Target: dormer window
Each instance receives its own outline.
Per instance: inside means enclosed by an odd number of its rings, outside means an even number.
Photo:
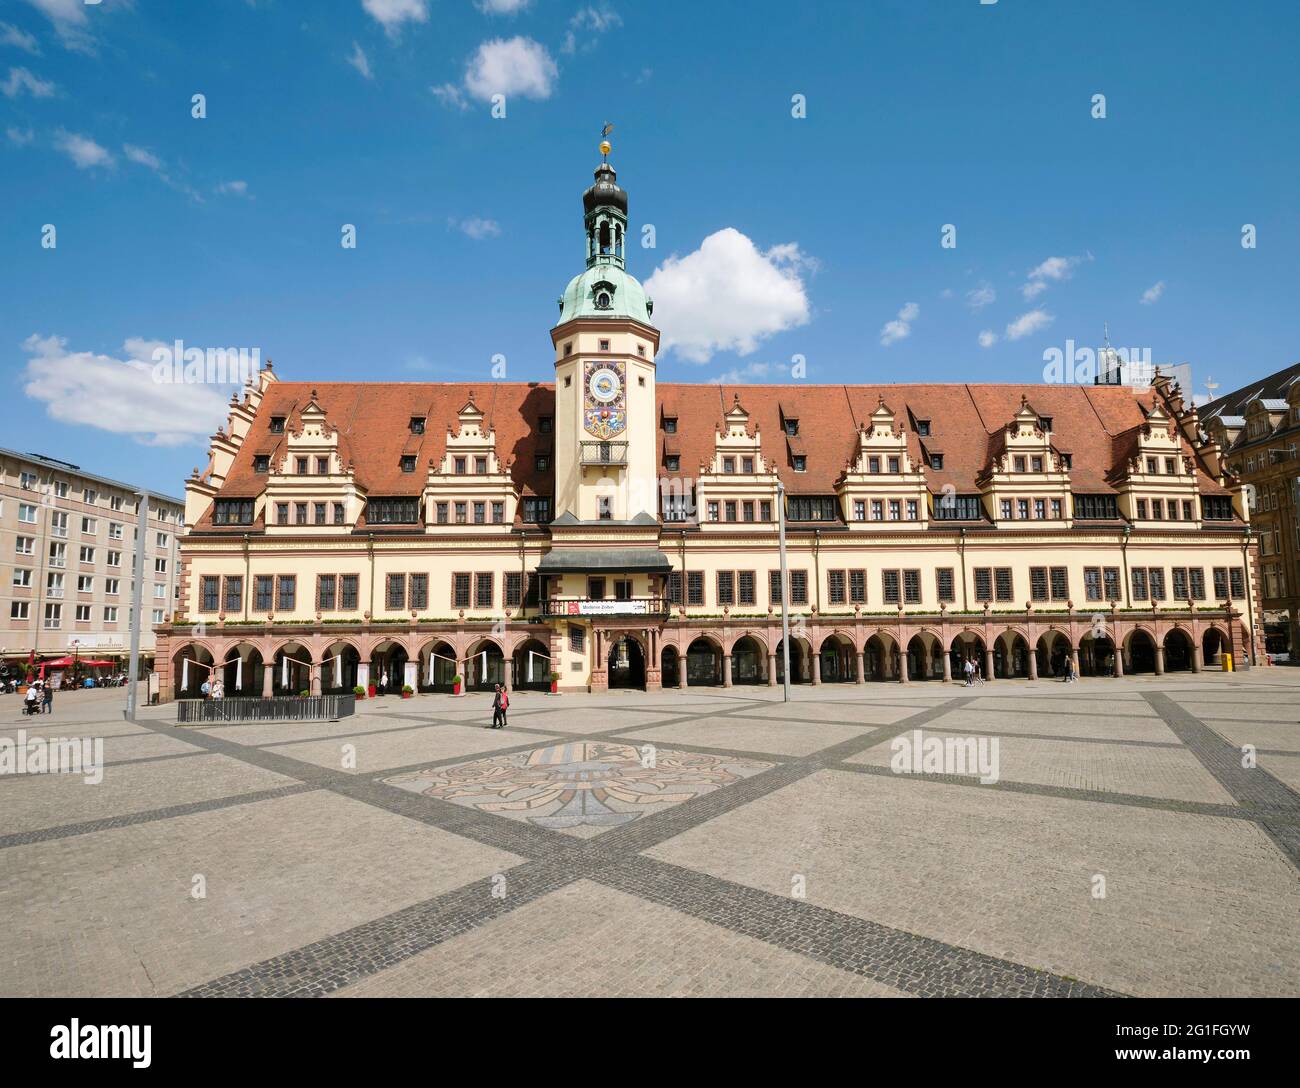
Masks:
[[[1014,471],[1018,473],[1022,473],[1026,471],[1026,460],[1024,456],[1015,456],[1013,460]]]
[[[608,281],[602,280],[593,285],[593,295],[594,305],[597,310],[607,310],[612,309],[615,289],[614,285]]]
[[[1068,453],[1064,453],[1060,455],[1063,468],[1067,470],[1072,469],[1072,455]]]
[[[480,475],[486,475],[488,472],[488,460],[486,456],[475,457],[475,474]]]
[[[269,455],[255,455],[253,463],[254,473],[264,474],[269,471]]]
[[[746,474],[752,474],[754,471],[754,459],[751,457],[743,457],[741,461],[742,472]]]
[[[1040,416],[1039,422],[1040,424],[1040,429],[1045,433],[1049,433],[1053,431],[1053,417],[1049,416]]]
[[[735,461],[734,457],[723,457],[723,472],[727,474],[733,474],[735,471]]]
[[[929,437],[931,434],[931,421],[928,419],[916,420],[916,427],[918,436],[923,437]]]
[[[545,434],[549,434],[553,433],[553,417],[549,416],[543,416],[539,418],[539,433]]]
[[[316,458],[316,470],[318,475],[329,475],[329,461],[328,457],[322,456]]]
[[[543,472],[548,471],[550,467],[550,460],[549,455],[543,454],[539,454],[535,456],[535,470]]]
[[[798,418],[784,418],[783,423],[784,433],[788,436],[798,436]]]
[[[411,417],[409,424],[410,433],[414,435],[422,435],[425,433],[426,423],[425,417]]]
[[[888,470],[890,474],[898,474],[901,470],[901,465],[900,458],[895,456],[888,457]]]
[[[1172,458],[1165,458],[1165,473],[1169,475],[1176,475],[1176,461]]]
[[[806,455],[793,455],[792,460],[792,467],[795,472],[802,472],[806,471],[806,464],[807,460]]]
[[[305,457],[298,457],[296,460],[296,471],[298,475],[308,475],[308,459]]]
[[[680,456],[675,454],[665,455],[665,467],[667,471],[675,472],[680,470]]]
[[[466,474],[467,468],[467,459],[462,456],[454,458],[454,473],[457,475],[462,475]]]
[[[678,427],[678,421],[677,417],[664,417],[663,422],[664,433],[673,434],[677,433]]]
[[[869,474],[879,474],[881,469],[881,459],[877,456],[872,456],[868,458],[868,470]]]
[[[1030,463],[1032,472],[1037,473],[1041,473],[1043,470],[1044,464],[1042,456],[1032,456]]]
[[[414,473],[416,464],[416,459],[415,455],[403,455],[400,460],[400,465],[402,473]]]
[[[1146,460],[1146,470],[1147,474],[1158,474],[1158,468],[1157,459],[1153,457],[1148,457]]]
[[[280,434],[284,433],[285,425],[285,416],[273,416],[270,420],[269,432],[273,434]]]
[[[943,469],[943,453],[932,453],[930,456],[930,468],[937,471]]]

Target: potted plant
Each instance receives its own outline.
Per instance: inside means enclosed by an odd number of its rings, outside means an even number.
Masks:
[[[376,695],[376,686],[372,681],[368,685],[367,693],[370,698],[374,698]]]
[[[460,674],[456,674],[452,679],[453,695],[461,695],[462,677]]]
[[[360,685],[356,685],[353,689],[353,693],[356,698],[361,699],[366,698],[366,689]]]
[[[310,692],[306,689],[299,691],[298,696],[300,698],[306,698],[310,697]]]
[[[413,696],[414,690],[412,686],[408,684],[404,684],[401,690],[402,699],[409,699]]]
[[[552,670],[550,674],[550,694],[558,694],[558,682],[561,675],[559,671]]]

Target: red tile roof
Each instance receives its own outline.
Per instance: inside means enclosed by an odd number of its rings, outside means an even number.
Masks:
[[[736,396],[749,415],[749,427],[761,427],[763,456],[778,469],[791,494],[832,494],[838,477],[855,454],[857,427],[867,424],[882,395],[907,431],[908,448],[914,459],[942,452],[944,469],[925,469],[933,492],[950,483],[961,493],[977,492],[976,478],[1002,443],[999,433],[1020,409],[1022,394],[1037,413],[1052,417],[1054,446],[1072,455],[1071,486],[1080,493],[1113,491],[1108,479],[1128,434],[1141,424],[1154,395],[1111,386],[993,384],[816,385],[729,386],[658,383],[658,425],[664,416],[678,418],[677,434],[667,437],[667,448],[681,455],[680,469],[665,476],[694,477],[713,457],[714,437]],[[330,424],[339,430],[342,457],[354,465],[358,484],[371,496],[416,496],[423,491],[426,466],[442,462],[448,432],[471,394],[497,438],[497,452],[523,494],[553,495],[553,471],[537,471],[533,455],[553,449],[554,435],[539,433],[539,417],[554,415],[554,385],[547,383],[310,383],[281,381],[270,384],[219,495],[223,498],[254,496],[264,489],[267,477],[252,470],[255,455],[282,456],[285,436],[270,433],[271,416],[286,416],[285,431],[296,430],[313,391]],[[798,445],[807,458],[807,471],[795,474],[790,465],[790,446]],[[1197,461],[1198,481],[1205,493],[1224,493]],[[798,439],[791,444],[781,426],[782,417],[798,419]],[[426,416],[425,434],[412,436],[408,426],[411,416]],[[400,472],[400,457],[414,453],[418,460],[415,474]],[[930,436],[919,438],[915,421],[929,420]],[[666,440],[661,426],[658,433],[660,454]]]

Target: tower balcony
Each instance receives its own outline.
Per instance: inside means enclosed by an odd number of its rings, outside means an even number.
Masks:
[[[581,441],[580,463],[585,466],[589,465],[606,466],[624,466],[628,464],[627,453],[629,443],[625,441]]]

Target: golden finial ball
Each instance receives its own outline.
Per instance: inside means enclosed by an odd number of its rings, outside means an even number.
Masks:
[[[608,155],[613,147],[608,140],[602,140],[599,146],[599,149],[603,155]]]

